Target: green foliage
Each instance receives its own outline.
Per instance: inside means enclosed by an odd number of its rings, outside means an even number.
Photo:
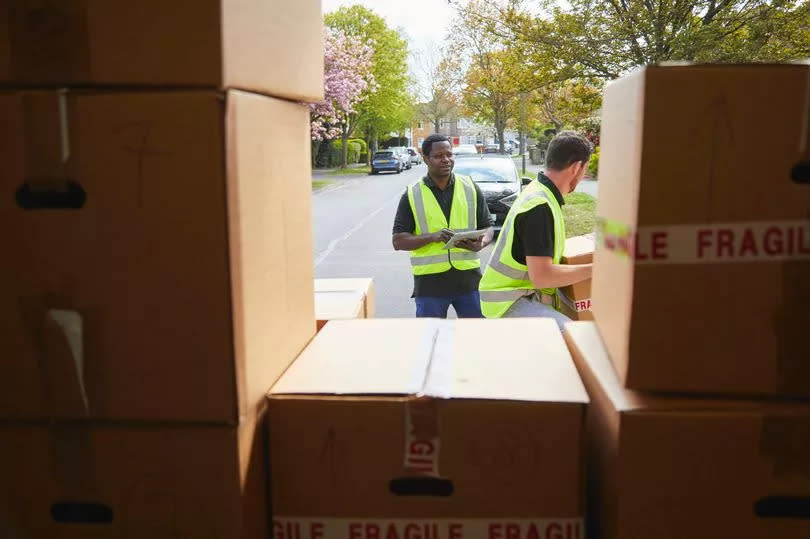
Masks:
[[[353,164],[358,163],[362,147],[358,142],[358,139],[350,139],[347,144],[348,148],[347,155],[347,164]],[[339,166],[340,164],[342,146],[342,142],[340,139],[331,141],[331,147],[329,167]]]
[[[600,147],[597,146],[591,156],[588,166],[588,172],[592,178],[597,179],[599,161],[600,153]]]
[[[353,139],[349,139],[348,142],[351,143],[355,143],[360,145],[360,154],[367,153],[368,149],[366,141],[362,139],[358,139],[357,138]]]
[[[373,138],[391,131],[398,131],[407,127],[413,115],[413,99],[408,90],[409,82],[407,70],[408,48],[407,41],[395,30],[388,27],[383,19],[371,10],[359,5],[354,5],[341,8],[325,16],[325,23],[330,27],[343,30],[346,34],[357,36],[371,42],[374,49],[372,64],[372,73],[375,79],[376,89],[358,106],[351,123],[351,132],[356,128]]]

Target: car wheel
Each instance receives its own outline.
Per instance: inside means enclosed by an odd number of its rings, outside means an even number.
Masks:
[[[396,172],[398,174],[400,174],[402,171],[402,167],[400,166],[398,166]]]
[[[372,168],[370,174],[371,175],[375,175],[379,172],[377,170]]]

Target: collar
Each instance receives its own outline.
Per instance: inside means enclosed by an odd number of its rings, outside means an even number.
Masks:
[[[429,187],[439,189],[437,185],[429,175],[427,175],[423,178],[423,182]],[[453,188],[455,179],[455,174],[451,172],[451,175],[448,184],[447,189]]]
[[[550,178],[541,172],[538,175],[538,181],[550,190],[554,195],[559,205],[561,206],[565,204],[565,200],[557,187]]]

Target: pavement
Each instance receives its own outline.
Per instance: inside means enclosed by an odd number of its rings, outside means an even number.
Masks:
[[[312,192],[314,265],[315,278],[354,277],[370,277],[374,278],[377,318],[414,317],[414,304],[411,297],[413,279],[411,274],[408,252],[394,251],[391,241],[391,233],[397,205],[407,186],[426,174],[427,168],[423,163],[399,174],[385,173],[373,176],[366,174],[330,176],[325,171],[313,171],[313,180],[328,180],[333,183]],[[584,180],[576,190],[596,196],[598,183]],[[541,166],[527,163],[527,176],[535,177]],[[480,252],[482,261],[488,261],[492,245]],[[520,173],[521,164],[518,157],[517,165]]]

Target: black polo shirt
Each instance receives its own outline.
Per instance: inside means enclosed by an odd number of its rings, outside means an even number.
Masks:
[[[436,274],[420,275],[414,275],[414,288],[412,297],[446,297],[460,295],[477,290],[481,275],[480,269],[460,270],[452,267],[449,271]],[[406,189],[400,200],[395,218],[393,229],[393,234],[402,233],[414,233],[416,228],[415,218],[411,209]],[[425,176],[422,181],[428,186],[449,222],[453,199],[453,193],[455,182],[455,176],[451,175],[447,188],[442,191],[429,176]],[[477,197],[476,229],[484,229],[490,227],[490,214],[484,197],[478,186],[473,183]]]
[[[541,204],[517,216],[515,220],[515,236],[512,246],[512,256],[514,260],[522,264],[526,264],[526,256],[542,256],[553,257],[555,238],[553,213],[548,204]],[[541,172],[537,179],[553,193],[560,206],[565,204],[564,198],[555,184]]]

